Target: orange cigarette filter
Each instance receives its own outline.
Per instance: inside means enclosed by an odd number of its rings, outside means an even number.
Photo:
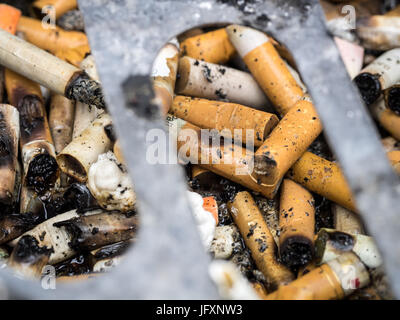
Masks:
[[[227,34],[225,29],[219,29],[214,31],[213,31],[194,36],[186,39],[180,44],[182,55],[186,55],[193,58],[200,60],[218,64],[223,64],[229,61],[235,53],[235,49],[230,42]]]
[[[291,110],[286,114],[264,142],[260,148],[255,152],[254,161],[254,170],[251,175],[256,182],[271,189],[271,194],[275,194],[283,177],[289,169],[302,155],[322,131],[322,125],[314,107],[311,102],[304,100],[299,100]]]
[[[282,285],[286,285],[292,281],[294,277],[290,270],[276,260],[276,246],[272,235],[259,209],[254,200],[248,192],[244,191],[237,194],[232,202],[228,203],[228,207],[235,223],[238,227],[247,247],[250,249],[252,256],[258,269],[262,272],[266,279],[269,287],[273,290]]]
[[[280,114],[285,115],[303,95],[303,91],[294,78],[285,64],[284,60],[280,57],[272,42],[268,36],[261,32],[251,28],[238,25],[231,25],[226,28],[230,40],[242,58],[258,83]]]
[[[54,8],[56,17],[57,18],[61,17],[63,14],[69,11],[77,8],[77,1],[75,0],[37,0],[33,3],[33,7],[37,9],[41,13],[43,8],[47,6],[51,6]]]
[[[346,180],[338,164],[322,158],[310,152],[305,152],[302,156],[291,168],[288,173],[288,177],[302,185],[309,190],[318,194],[354,212],[357,212],[353,196]]]
[[[22,16],[19,20],[17,31],[23,33],[25,40],[44,50],[46,50],[54,54],[61,50],[65,50],[82,46],[88,46],[89,44],[86,36],[83,32],[71,31],[66,31],[59,27],[43,28],[41,20],[31,18]]]
[[[59,58],[79,68],[82,61],[88,54],[90,54],[91,50],[88,44],[87,44],[85,45],[84,45],[72,48],[62,49],[55,52],[55,55]]]
[[[387,155],[390,161],[393,168],[398,175],[400,175],[400,152],[399,150],[395,150],[387,153]]]
[[[212,196],[208,197],[204,197],[203,200],[203,207],[204,209],[212,214],[216,222],[216,224],[217,226],[219,221],[218,218],[218,205],[216,199]]]
[[[12,34],[15,34],[19,20],[21,16],[21,11],[11,6],[4,4],[0,4],[0,28]]]
[[[313,257],[314,249],[315,212],[314,199],[310,193],[300,185],[290,179],[285,179],[282,184],[280,200],[280,216],[279,221],[280,231],[280,255],[283,263],[289,267],[305,265],[311,261]]]
[[[266,299],[267,295],[267,292],[265,288],[262,284],[258,282],[253,282],[252,285],[254,289],[260,298],[261,299],[263,300]]]
[[[279,121],[276,115],[247,107],[237,104],[183,96],[176,96],[170,109],[170,113],[193,124],[202,128],[211,129],[216,129],[224,136],[233,139],[242,141],[242,144],[246,142],[248,133],[247,130],[253,130],[254,146],[260,146],[271,131],[276,126]]]
[[[387,108],[382,108],[384,109],[376,110],[376,116],[378,121],[392,136],[398,140],[400,140],[400,116],[395,114],[393,111]]]

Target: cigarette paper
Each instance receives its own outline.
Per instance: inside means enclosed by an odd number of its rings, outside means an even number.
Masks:
[[[294,277],[290,270],[281,264],[276,259],[276,246],[272,235],[269,230],[267,225],[259,209],[251,196],[248,192],[239,192],[235,197],[233,201],[227,204],[232,217],[240,232],[244,240],[246,245],[250,250],[254,261],[258,269],[262,272],[266,279],[269,287],[275,289],[281,285],[285,285],[292,281]]]
[[[55,10],[56,19],[60,17],[65,13],[70,10],[76,9],[77,7],[77,1],[75,0],[37,0],[33,2],[33,7],[40,12],[42,12],[42,8],[49,6],[51,6],[53,10]]]
[[[307,264],[312,260],[314,251],[315,208],[314,205],[314,200],[311,194],[300,185],[286,178],[282,184],[280,200],[280,214],[279,223],[281,232],[279,237],[280,241],[279,249],[281,258],[283,263],[288,266],[301,266]]]
[[[289,110],[303,95],[303,91],[291,74],[285,63],[279,55],[267,35],[259,31],[247,27],[236,25],[231,25],[226,28],[230,40],[244,61],[254,77],[264,92],[280,114],[286,114]]]
[[[364,229],[360,217],[356,214],[344,208],[337,204],[332,204],[333,217],[335,229],[342,232],[353,234],[364,234]]]
[[[210,251],[213,255],[215,259],[228,259],[232,256],[234,247],[234,241],[235,236],[238,232],[237,228],[233,225],[227,225],[223,226],[216,226],[214,234],[214,238],[211,244]]]
[[[358,45],[346,40],[336,37],[334,37],[335,42],[339,50],[339,52],[344,63],[347,71],[351,79],[352,79],[359,74],[361,70],[363,65],[364,53],[364,48]]]
[[[179,61],[179,70],[178,68],[179,77],[176,84],[176,92],[183,95],[216,100],[226,100],[230,102],[252,107],[260,110],[269,104],[265,95],[257,83],[249,73],[238,70],[228,67],[198,60],[188,57],[182,57]]]
[[[229,61],[235,53],[235,49],[229,40],[225,29],[219,29],[214,31],[209,32],[185,39],[180,45],[182,55],[186,55],[195,59],[209,62],[219,64],[223,64]]]

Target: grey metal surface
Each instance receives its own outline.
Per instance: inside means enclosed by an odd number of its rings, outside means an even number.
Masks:
[[[374,235],[381,250],[395,292],[400,298],[400,253],[397,244],[400,237],[400,194],[399,180],[392,171],[381,146],[374,126],[355,88],[350,81],[332,39],[328,36],[322,20],[322,13],[317,0],[307,1],[272,1],[254,0],[250,1],[138,0],[79,0],[80,7],[84,14],[86,27],[103,86],[108,109],[113,117],[117,134],[121,138],[127,163],[135,185],[142,219],[142,226],[136,246],[128,254],[123,265],[110,275],[76,286],[60,287],[55,291],[45,291],[30,282],[14,281],[8,273],[2,278],[10,288],[12,296],[32,298],[199,298],[217,298],[217,294],[207,275],[207,266],[209,259],[203,251],[184,195],[185,186],[182,172],[175,165],[150,165],[146,160],[146,133],[153,128],[165,130],[163,121],[154,114],[150,101],[152,94],[147,78],[156,53],[169,38],[191,27],[219,23],[235,23],[248,24],[271,33],[291,50],[323,122],[328,140],[342,166],[356,197],[357,203],[370,231]],[[130,96],[124,96],[123,83]]]

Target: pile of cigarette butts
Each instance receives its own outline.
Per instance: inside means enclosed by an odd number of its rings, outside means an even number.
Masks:
[[[323,127],[291,54],[283,45],[262,31],[239,25],[192,28],[170,40],[159,52],[153,66],[154,103],[159,106],[160,116],[166,119],[166,128],[176,139],[175,150],[188,181],[187,196],[203,247],[213,257],[208,272],[222,297],[228,299],[392,299],[383,269],[381,256],[372,237],[368,235],[345,177],[322,135]],[[100,82],[84,28],[82,16],[75,0],[36,0],[23,2],[24,6],[0,4],[0,99],[0,265],[11,270],[18,277],[39,281],[44,275],[44,270],[55,270],[57,282],[94,281],[123,261],[125,250],[134,244],[140,224],[140,215],[135,208],[136,198],[120,144],[104,101]],[[400,7],[383,7],[381,1],[370,0],[344,1],[321,0],[329,30],[335,41],[347,70],[377,125],[394,174],[400,174]],[[357,19],[357,29],[344,28],[343,4],[354,6]],[[57,25],[50,26],[42,23],[42,8],[49,5],[55,8]],[[201,138],[204,129],[214,133],[206,139]]]

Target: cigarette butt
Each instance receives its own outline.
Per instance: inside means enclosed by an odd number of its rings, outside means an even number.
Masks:
[[[0,4],[0,28],[12,34],[15,34],[17,28],[18,22],[21,16],[21,11],[14,7],[6,4]]]
[[[180,45],[182,55],[186,55],[195,59],[210,62],[210,63],[223,64],[229,61],[235,53],[235,49],[229,40],[225,29],[219,29],[214,31],[209,32],[185,39]]]
[[[76,179],[81,182],[86,182],[90,166],[97,161],[99,155],[104,153],[111,149],[112,143],[104,128],[112,123],[111,117],[107,114],[103,113],[96,118],[80,135],[72,140],[62,151],[57,157],[57,161],[62,171],[66,174]]]
[[[17,32],[23,33],[25,40],[42,49],[50,52],[54,54],[58,51],[89,45],[86,35],[82,32],[74,31],[66,31],[56,26],[50,28],[44,28],[41,20],[21,16],[17,28]]]
[[[104,100],[101,89],[98,83],[90,78],[87,74],[74,66],[39,48],[27,42],[0,29],[0,46],[2,50],[0,52],[0,64],[29,79],[47,88],[56,93],[64,95],[68,98],[86,103],[90,105],[95,105],[100,108],[105,108]]]
[[[35,224],[35,218],[30,214],[8,214],[10,215],[5,215],[0,218],[0,244],[4,244],[18,237],[26,231],[33,228]]]
[[[318,194],[354,212],[357,212],[353,196],[346,180],[338,164],[322,158],[310,152],[305,152],[291,168],[288,173],[288,177],[293,180],[302,185],[309,190]]]
[[[281,285],[285,285],[292,281],[294,277],[290,270],[278,262],[275,257],[276,251],[276,246],[272,235],[269,230],[267,225],[259,209],[251,196],[248,192],[244,191],[237,194],[232,202],[228,203],[228,207],[235,224],[237,225],[246,245],[249,249],[257,267],[263,274],[268,282],[268,286],[274,289]]]
[[[368,271],[355,254],[348,252],[335,259],[311,271],[302,277],[294,281],[288,285],[279,287],[278,290],[268,295],[266,300],[327,300],[342,299],[358,289],[368,285],[370,281]],[[348,270],[352,270],[351,274]]]
[[[201,186],[207,187],[211,187],[213,185],[218,181],[218,176],[212,172],[198,165],[192,165],[192,180],[199,184]]]
[[[257,109],[261,109],[269,104],[265,95],[257,83],[249,73],[238,70],[228,67],[198,60],[188,57],[182,57],[179,61],[179,67],[178,71],[179,77],[176,84],[176,92],[182,95],[190,96],[215,100],[227,100],[227,101],[253,107]]]
[[[400,84],[396,84],[384,90],[384,96],[385,106],[399,117],[400,117],[400,101],[399,103],[400,95]]]
[[[49,119],[49,124],[54,143],[56,154],[60,153],[71,141],[72,137],[73,126],[75,106],[75,102],[64,97],[64,96],[57,94],[52,94],[50,106]]]
[[[213,255],[214,259],[229,259],[232,255],[234,251],[235,242],[235,238],[240,237],[239,232],[235,225],[231,224],[233,225],[228,225],[218,226],[215,228],[214,237],[210,247],[210,251]]]
[[[88,273],[86,274],[75,275],[69,276],[65,276],[57,277],[56,280],[57,282],[64,283],[71,283],[85,281],[94,279],[98,278],[99,275],[101,275],[101,273]]]
[[[378,249],[372,237],[360,234],[352,234],[330,229],[322,228],[318,233],[315,245],[316,263],[319,264],[325,263],[335,259],[346,252],[352,252],[357,255],[363,264],[370,268],[376,268],[382,265],[382,259]]]
[[[344,208],[337,204],[333,204],[332,206],[334,225],[335,229],[342,232],[354,234],[364,234],[364,229],[360,217],[356,214]]]
[[[364,48],[358,45],[346,40],[336,37],[334,37],[335,42],[339,50],[339,52],[344,63],[347,71],[351,79],[352,79],[359,74],[361,70],[363,65],[364,55]]]
[[[209,129],[215,129],[219,131],[221,135],[229,139],[239,140],[243,143],[247,142],[249,133],[248,130],[252,130],[253,134],[251,131],[255,146],[260,146],[274,127],[276,126],[279,120],[276,115],[247,107],[238,104],[181,96],[176,96],[170,109],[170,113],[199,127]]]
[[[305,265],[311,261],[313,257],[314,247],[315,211],[314,200],[311,194],[300,185],[286,178],[282,184],[280,202],[280,214],[279,223],[281,232],[279,237],[280,241],[279,249],[282,262],[289,267]]]
[[[203,30],[200,28],[193,28],[178,35],[177,39],[179,42],[180,43],[184,41],[189,38],[197,36],[203,33]]]
[[[53,10],[55,10],[56,19],[60,17],[65,13],[69,11],[77,8],[77,1],[75,0],[37,0],[33,2],[33,7],[41,13],[42,12],[42,8],[49,6],[51,6]]]
[[[16,174],[18,163],[18,146],[20,133],[19,118],[19,112],[13,106],[5,104],[0,104],[0,142],[1,146],[0,153],[0,203],[4,205],[10,205],[14,202],[15,194]]]
[[[111,271],[117,266],[118,266],[123,258],[122,256],[112,256],[114,257],[109,257],[97,260],[93,265],[92,270],[96,273],[102,273]]]
[[[236,25],[231,25],[226,28],[230,40],[244,61],[254,77],[264,92],[276,108],[279,113],[283,115],[287,113],[292,106],[303,96],[303,91],[291,74],[285,63],[279,55],[267,35],[259,31],[247,27]]]
[[[27,187],[26,183],[21,185],[20,196],[20,202],[19,200],[20,205],[19,209],[21,214],[28,214],[32,213],[35,214],[39,214],[43,209],[43,203],[37,193],[31,188]]]
[[[397,83],[400,79],[400,64],[396,63],[400,60],[400,49],[393,49],[384,53],[377,58],[370,64],[363,69],[353,80],[357,86],[365,103],[369,105],[376,101],[384,90]]]
[[[50,253],[51,255],[51,249],[44,247],[40,247],[38,241],[34,237],[26,235],[21,238],[16,245],[9,259],[8,266],[14,269],[13,271],[19,276],[21,276],[24,278],[39,278],[42,272],[43,267],[48,264]]]
[[[387,153],[387,155],[392,166],[395,171],[399,176],[400,174],[400,152],[399,150],[395,150]]]
[[[253,282],[252,285],[254,289],[259,296],[260,299],[265,300],[268,294],[264,286],[259,282]]]
[[[85,57],[89,54],[91,50],[89,46],[87,45],[82,45],[77,47],[65,49],[60,49],[55,52],[55,55],[59,58],[77,67],[79,67],[80,64]],[[97,79],[92,78],[96,81]]]
[[[384,148],[385,152],[388,152],[396,150],[400,150],[400,142],[393,138],[394,137],[389,136],[381,140],[382,144]]]
[[[302,155],[322,131],[322,125],[314,107],[311,102],[304,100],[299,100],[293,107],[282,119],[255,153],[254,160],[254,170],[251,176],[259,184],[270,187],[274,190],[278,188],[282,178],[289,169]]]
[[[179,51],[177,47],[171,43],[167,43],[160,51],[157,56],[154,62],[152,72],[152,76],[154,89],[156,97],[158,103],[161,107],[163,115],[167,114],[172,102],[174,95],[175,85],[178,67]]]
[[[133,215],[129,216],[116,212],[111,213],[102,213],[86,216],[74,217],[68,220],[60,221],[53,224],[57,228],[66,230],[71,239],[69,244],[73,249],[80,250],[92,250],[109,244],[127,240],[133,238],[136,233],[138,225],[138,215]]]
[[[212,196],[208,197],[204,197],[203,200],[203,209],[211,213],[215,220],[217,226],[218,224],[218,205],[216,199]]]
[[[373,115],[382,126],[384,128],[392,135],[395,139],[400,140],[400,116],[396,114],[391,110],[385,106],[385,102],[383,98],[381,98],[369,107]]]
[[[314,261],[312,261],[307,264],[303,266],[298,269],[297,278],[301,278],[302,277],[308,273],[316,268],[318,268],[317,267]]]

